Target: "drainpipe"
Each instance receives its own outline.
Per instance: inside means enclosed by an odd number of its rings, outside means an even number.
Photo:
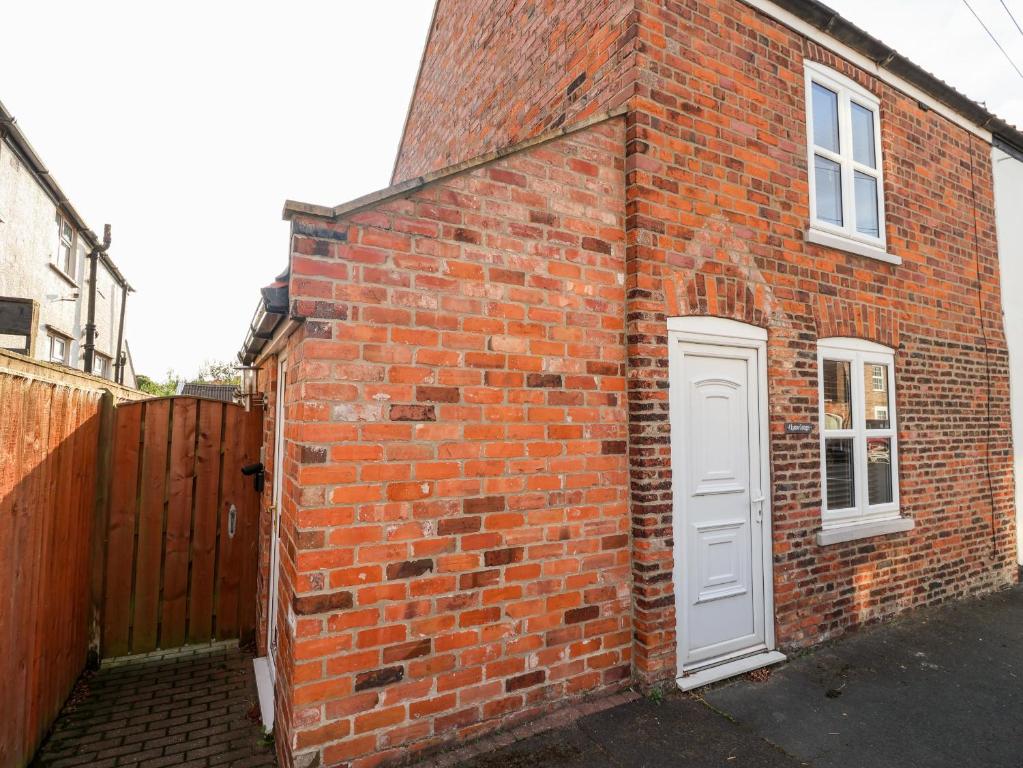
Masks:
[[[103,244],[95,246],[89,254],[90,266],[90,279],[88,303],[87,323],[85,327],[85,350],[84,371],[89,374],[93,373],[96,329],[95,320],[97,281],[97,265],[100,255],[107,251],[111,242],[111,226],[107,223],[104,228]]]
[[[122,292],[117,343],[115,355],[115,382],[119,384],[123,384],[123,370],[125,363],[125,357],[122,348],[126,301],[128,293],[128,284],[125,282],[121,284]]]

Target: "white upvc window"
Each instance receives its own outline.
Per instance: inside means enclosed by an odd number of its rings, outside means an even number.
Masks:
[[[56,231],[54,263],[61,272],[73,279],[75,266],[74,231],[69,221],[58,212],[55,219],[56,223]]]
[[[810,241],[897,263],[901,260],[886,253],[886,247],[879,99],[852,80],[814,62],[805,62],[805,75],[811,223],[806,237]]]
[[[894,357],[893,350],[874,343],[852,338],[831,338],[818,341],[818,349],[822,477],[822,529],[899,518],[898,452],[896,427]]]
[[[111,358],[108,357],[99,353],[94,353],[94,367],[93,374],[103,378],[110,378],[111,368]]]
[[[49,349],[49,360],[56,363],[67,364],[67,358],[68,346],[67,339],[61,336],[52,333],[48,335]]]

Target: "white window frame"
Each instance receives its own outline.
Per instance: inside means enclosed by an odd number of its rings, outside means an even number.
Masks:
[[[900,258],[887,253],[885,206],[879,99],[854,81],[815,62],[808,61],[804,63],[810,222],[806,240],[814,243],[845,250],[891,263],[902,263]],[[840,165],[841,173],[842,215],[842,226],[818,219],[816,207],[816,183],[815,158],[817,154]],[[814,82],[837,94],[839,145],[839,153],[814,145],[813,104],[813,86]],[[856,171],[875,177],[877,185],[879,236],[875,237],[856,230],[855,192],[854,181]],[[872,111],[874,119],[875,168],[856,162],[853,155],[851,103]]]
[[[56,251],[54,255],[54,264],[60,272],[73,280],[76,263],[76,252],[75,231],[69,220],[58,211],[56,215],[57,234],[56,243]],[[65,238],[65,228],[70,232],[69,238]],[[66,259],[63,253],[65,246],[67,250]]]
[[[882,366],[873,365],[871,375],[873,391],[884,391],[885,382],[883,372],[879,378],[878,372],[884,370]],[[880,380],[881,385],[877,386]]]
[[[48,360],[51,362],[67,365],[69,344],[69,339],[54,333],[48,333],[48,340],[49,347],[48,352]],[[58,341],[63,347],[63,351],[61,356],[56,356],[54,352],[54,347]]]
[[[839,337],[818,340],[818,369],[821,483],[822,488],[821,505],[822,527],[824,531],[880,521],[900,519],[899,477],[894,351],[887,347],[860,339]],[[825,443],[828,438],[844,438],[853,440],[855,506],[832,511],[827,508],[827,475]],[[852,409],[852,429],[827,429],[825,423],[824,360],[850,362]],[[867,438],[890,438],[892,474],[892,503],[869,505],[867,499]],[[887,366],[889,427],[885,429],[866,429],[865,365],[882,365]]]
[[[110,375],[112,359],[102,353],[94,352],[94,375],[104,378],[110,378]]]

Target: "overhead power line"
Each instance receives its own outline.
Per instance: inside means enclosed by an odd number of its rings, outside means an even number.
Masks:
[[[967,0],[963,0],[963,2],[990,38],[1019,76],[1023,79],[1023,71],[1018,67],[987,26],[973,8]]]
[[[1021,35],[1023,35],[1023,29],[1006,3],[1005,0],[1000,0],[1001,4],[1018,30],[1020,31]]]

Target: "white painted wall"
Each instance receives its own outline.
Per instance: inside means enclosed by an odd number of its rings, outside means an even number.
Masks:
[[[1004,320],[1009,350],[1011,397],[1011,413],[1014,449],[1015,499],[1017,514],[1017,535],[1018,561],[1023,565],[1023,162],[996,148],[993,152],[996,216]]]
[[[77,360],[79,353],[77,341],[81,331],[77,324],[78,304],[81,298],[80,281],[76,285],[64,279],[51,267],[56,243],[56,206],[28,168],[5,141],[0,141],[0,231],[0,296],[31,298],[39,303],[39,322],[36,332],[36,358],[48,359],[47,325],[53,326],[72,338],[71,361]]]
[[[71,337],[68,364],[79,369],[84,369],[84,335],[87,318],[88,278],[87,245],[76,231],[74,245],[76,257],[75,269],[69,280],[53,267],[57,240],[56,205],[12,147],[5,141],[0,141],[0,296],[34,299],[40,305],[35,345],[35,358],[49,360],[48,325]],[[97,266],[96,351],[116,362],[115,355],[122,296],[120,287],[101,261]],[[134,386],[134,376],[125,376],[125,385]]]

